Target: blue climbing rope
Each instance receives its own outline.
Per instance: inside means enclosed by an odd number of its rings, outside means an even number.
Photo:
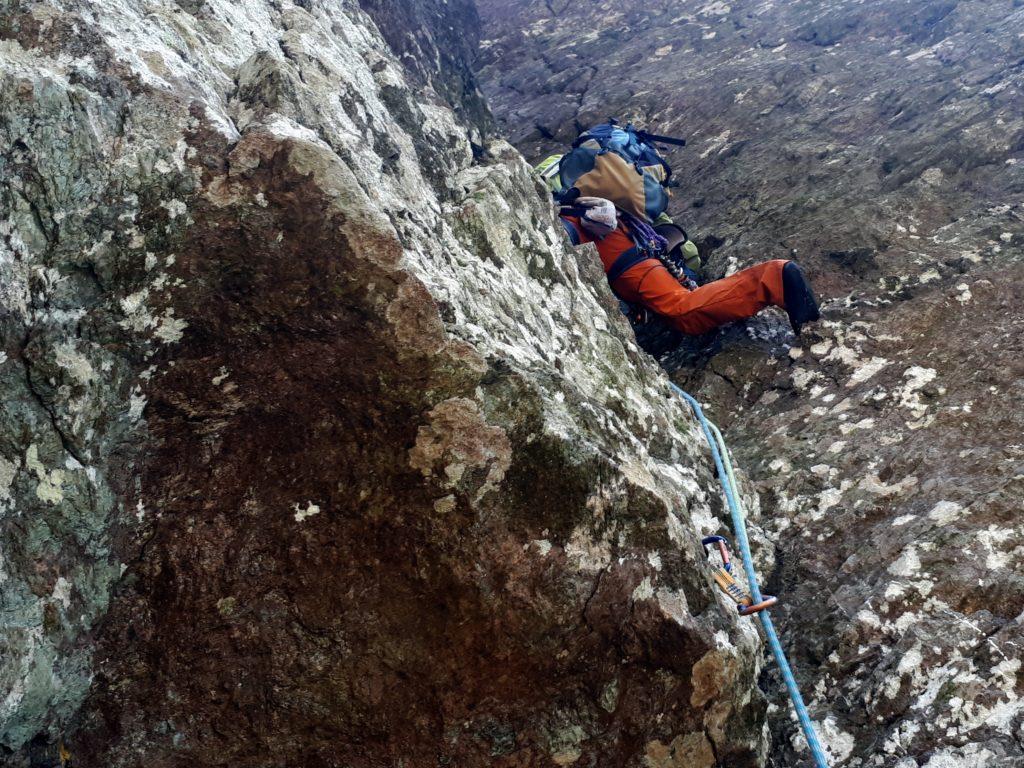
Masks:
[[[738,501],[739,495],[729,453],[719,430],[706,418],[700,405],[694,398],[670,381],[671,388],[688,403],[698,418],[709,444],[730,511],[735,537],[741,552],[752,598],[755,604],[761,602],[763,598],[758,585],[741,506]],[[768,642],[780,671],[817,768],[828,768],[828,763],[788,661],[767,609],[757,615],[759,615]]]

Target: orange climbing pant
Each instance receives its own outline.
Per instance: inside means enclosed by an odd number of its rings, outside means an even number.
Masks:
[[[784,308],[784,298],[782,272],[787,260],[771,260],[743,270],[690,291],[680,284],[657,259],[648,259],[629,268],[614,282],[613,287],[619,296],[629,302],[641,304],[670,321],[677,330],[687,334],[700,334],[731,322],[748,318],[770,305]]]

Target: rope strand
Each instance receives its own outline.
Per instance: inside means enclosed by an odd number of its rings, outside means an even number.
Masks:
[[[706,418],[700,405],[694,398],[670,381],[671,388],[688,403],[698,418],[709,444],[730,511],[735,537],[741,552],[752,598],[756,604],[763,600],[757,580],[747,534],[742,506],[740,505],[738,488],[730,455],[720,430]],[[817,768],[828,768],[828,763],[796,681],[768,611],[764,609],[759,615],[768,642],[781,674]]]

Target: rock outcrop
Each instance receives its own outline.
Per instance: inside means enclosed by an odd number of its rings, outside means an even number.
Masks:
[[[2,607],[0,755],[11,766],[292,766],[761,765],[767,747],[757,634],[711,587],[697,537],[720,528],[720,506],[701,436],[616,314],[593,255],[568,251],[520,155],[489,135],[490,120],[465,59],[475,39],[473,10],[462,2],[303,2],[7,0],[0,15],[0,375],[0,603]]]
[[[1021,412],[1024,209],[1024,7],[1001,2],[728,2],[580,3],[483,1],[482,85],[501,125],[529,157],[541,157],[575,136],[575,129],[616,114],[660,132],[686,136],[690,145],[671,154],[679,183],[670,211],[702,242],[716,274],[768,257],[796,255],[826,299],[823,322],[795,346],[777,315],[727,333],[695,368],[671,354],[663,360],[676,379],[708,400],[762,498],[764,528],[779,550],[779,567],[769,588],[783,596],[779,623],[836,766],[1024,766],[1024,675],[1020,670],[1024,633]],[[775,693],[771,719],[775,765],[801,765],[805,762],[786,701]]]

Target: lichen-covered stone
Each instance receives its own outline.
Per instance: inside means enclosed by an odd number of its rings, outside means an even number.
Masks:
[[[0,744],[7,765],[102,765],[670,765],[693,759],[737,766],[762,764],[766,747],[758,635],[711,587],[698,535],[720,529],[720,507],[701,435],[617,316],[593,253],[568,251],[519,153],[494,139],[466,63],[446,41],[474,39],[460,3],[284,2],[6,2],[0,22],[0,250],[4,402],[0,416],[3,645]]]

